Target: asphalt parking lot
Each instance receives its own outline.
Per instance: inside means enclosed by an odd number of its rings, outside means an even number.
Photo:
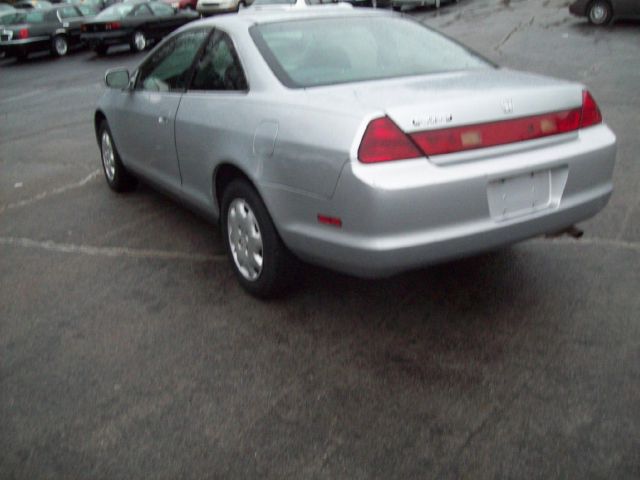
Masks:
[[[0,58],[0,479],[72,478],[351,478],[640,478],[640,158],[640,52],[640,23],[619,23],[599,30],[568,14],[565,1],[463,0],[440,10],[422,9],[410,13],[503,65],[583,82],[589,86],[619,141],[614,194],[605,211],[581,225],[585,238],[535,239],[501,251],[441,265],[379,281],[360,280],[310,267],[291,296],[265,304],[248,296],[238,286],[224,256],[216,227],[144,185],[127,195],[113,195],[102,177],[91,118],[105,69],[120,65],[132,67],[143,57],[124,50],[100,59],[85,50],[56,61],[42,56],[22,64]]]

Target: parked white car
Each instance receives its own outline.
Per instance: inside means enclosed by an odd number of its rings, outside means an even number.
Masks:
[[[204,16],[222,13],[238,12],[241,7],[246,7],[252,4],[252,0],[198,0],[196,8],[197,11]]]

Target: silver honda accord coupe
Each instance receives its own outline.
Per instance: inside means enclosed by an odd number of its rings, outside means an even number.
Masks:
[[[95,127],[107,183],[114,191],[128,190],[140,177],[219,222],[231,263],[243,288],[256,296],[267,297],[282,291],[293,276],[298,259],[362,277],[380,277],[512,243],[545,233],[558,232],[601,211],[610,197],[617,139],[604,122],[594,98],[581,84],[499,68],[463,46],[410,19],[391,12],[322,6],[288,11],[252,11],[193,22],[173,34],[151,51],[134,72],[116,68],[106,73],[107,90],[95,111]]]

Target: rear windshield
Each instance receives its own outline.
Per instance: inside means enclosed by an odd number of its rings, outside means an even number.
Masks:
[[[490,68],[490,64],[465,48],[414,21],[396,17],[360,17],[354,18],[332,18],[310,19],[263,24],[251,27],[250,32],[258,48],[276,76],[288,87],[299,88],[426,74],[459,70]]]
[[[2,24],[9,25],[30,24],[43,23],[44,21],[45,13],[40,11],[31,11],[27,12],[22,12],[12,15],[8,18],[2,17]]]
[[[136,4],[126,3],[121,3],[107,8],[98,14],[95,18],[96,20],[114,18],[122,18],[129,14],[132,11]]]
[[[11,13],[0,16],[0,25],[12,25],[17,24],[24,23],[25,19],[25,14],[22,12],[15,13]]]

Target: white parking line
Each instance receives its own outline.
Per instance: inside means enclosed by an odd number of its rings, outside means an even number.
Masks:
[[[85,185],[96,177],[101,173],[101,169],[97,169],[79,181],[48,191],[40,193],[30,198],[2,206],[0,206],[0,214],[6,210],[14,209],[32,204],[50,196],[66,192],[66,191],[81,187]]]
[[[215,255],[194,254],[185,252],[148,249],[133,249],[125,247],[100,247],[85,245],[80,245],[65,243],[59,243],[48,240],[40,241],[22,237],[0,237],[0,244],[16,246],[27,248],[36,248],[54,252],[71,253],[95,256],[145,258],[172,260],[182,260],[196,262],[215,262],[224,260],[227,257],[223,254]]]

